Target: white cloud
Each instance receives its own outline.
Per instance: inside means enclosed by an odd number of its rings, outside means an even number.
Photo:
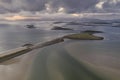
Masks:
[[[103,4],[106,2],[103,1],[101,1],[94,6],[99,9],[103,9]]]

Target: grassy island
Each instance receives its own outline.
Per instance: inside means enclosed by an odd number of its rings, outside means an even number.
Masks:
[[[51,29],[52,30],[73,30],[73,29],[60,27],[58,26],[56,26]]]
[[[65,36],[64,37],[64,38],[69,39],[84,40],[103,40],[105,38],[101,37],[95,36],[91,34],[87,33],[76,33],[78,34],[73,34]]]

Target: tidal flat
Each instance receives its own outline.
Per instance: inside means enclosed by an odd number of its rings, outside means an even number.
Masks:
[[[38,79],[47,80],[68,80],[72,79],[93,80],[120,80],[120,63],[119,65],[120,60],[119,57],[120,57],[119,53],[120,41],[120,28],[118,27],[112,27],[111,23],[105,24],[99,22],[99,24],[95,25],[95,23],[91,21],[89,23],[83,22],[82,25],[67,25],[66,22],[57,24],[52,24],[57,21],[31,21],[33,22],[25,21],[17,21],[19,22],[14,22],[0,23],[0,50],[1,52],[19,47],[20,47],[25,44],[35,44],[40,42],[41,43],[61,37],[68,35],[71,35],[76,34],[75,36],[80,33],[95,31],[100,31],[100,33],[96,33],[92,34],[92,35],[105,38],[101,40],[83,40],[69,39],[65,39],[65,41],[61,43],[53,45],[43,48],[32,51],[31,52],[21,56],[15,58],[7,62],[2,64],[1,62],[0,67],[0,79],[3,80],[40,80]],[[63,26],[67,28],[74,29],[72,30],[51,30],[54,26],[58,26],[62,27]],[[36,28],[34,29],[30,29],[23,27],[28,24],[34,24]],[[90,36],[89,34],[86,35]],[[79,21],[76,22],[79,23]],[[77,21],[72,21],[75,22]]]

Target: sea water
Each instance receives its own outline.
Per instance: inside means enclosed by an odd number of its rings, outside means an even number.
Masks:
[[[68,34],[79,33],[82,31],[88,30],[92,30],[103,31],[103,33],[95,34],[94,35],[100,36],[104,37],[104,40],[100,41],[94,41],[86,40],[88,41],[78,40],[65,40],[65,42],[40,49],[36,50],[6,62],[0,64],[0,80],[57,80],[76,80],[74,79],[83,80],[119,80],[120,78],[120,63],[119,65],[120,58],[119,60],[120,54],[119,55],[120,49],[119,51],[120,43],[120,27],[114,27],[110,26],[113,25],[110,23],[106,25],[107,24],[101,26],[100,24],[96,26],[90,25],[85,25],[89,23],[88,22],[81,25],[67,25],[67,23],[57,24],[53,23],[57,21],[17,21],[13,22],[1,22],[0,25],[0,51],[2,52],[11,49],[19,47],[27,43],[32,43],[32,44],[40,42],[45,42],[53,39],[59,37],[63,36]],[[55,26],[57,26],[70,28],[75,29],[71,31],[59,30],[50,30]],[[35,25],[36,28],[31,29],[26,27],[27,24],[31,24]],[[88,24],[93,24],[93,22],[92,22]]]
[[[31,73],[28,79],[29,80],[67,80],[105,80],[119,80],[120,78],[120,66],[119,61],[120,53],[119,55],[120,50],[120,48],[119,50],[120,45],[119,45],[115,45],[119,43],[120,44],[120,42],[95,42],[88,42],[84,41],[80,42],[79,41],[77,42],[72,42],[65,44],[60,44],[47,47],[40,51],[35,60],[34,61]]]

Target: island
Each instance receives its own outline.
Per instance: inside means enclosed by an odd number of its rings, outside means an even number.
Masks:
[[[73,29],[60,27],[59,26],[55,26],[50,30],[73,30]]]
[[[68,39],[81,40],[103,40],[105,38],[97,36],[96,36],[92,34],[86,33],[75,33],[77,34],[72,34],[64,36],[63,38]]]
[[[77,22],[69,22],[65,25],[81,25],[81,23]]]
[[[26,25],[27,28],[31,29],[36,28],[34,25],[30,24],[31,25]]]

